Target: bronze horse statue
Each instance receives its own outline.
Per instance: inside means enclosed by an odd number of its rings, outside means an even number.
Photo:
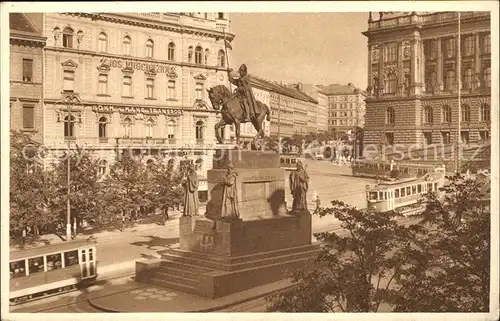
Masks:
[[[209,98],[214,109],[216,110],[220,110],[222,118],[215,126],[215,133],[217,141],[222,144],[223,142],[220,131],[222,127],[233,124],[235,125],[236,143],[239,147],[240,141],[240,124],[249,122],[245,120],[242,106],[238,95],[231,93],[230,89],[223,85],[218,85],[207,90]],[[257,134],[254,139],[260,138],[264,138],[263,123],[267,115],[267,121],[270,121],[270,110],[267,105],[257,100],[257,104],[254,117],[251,117],[250,121],[253,125],[257,132]]]

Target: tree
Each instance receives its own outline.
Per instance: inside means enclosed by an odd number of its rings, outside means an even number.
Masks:
[[[29,135],[15,131],[11,131],[10,136],[10,217],[9,228],[11,236],[17,236],[22,235],[22,231],[28,228],[37,234],[44,229],[50,229],[50,225],[55,221],[55,214],[47,209],[49,202],[54,196],[52,186],[52,176],[45,171],[42,164],[38,158],[37,151],[39,144],[33,141]]]
[[[316,233],[315,237],[322,242],[322,246],[314,262],[304,269],[294,272],[292,277],[297,285],[282,292],[270,295],[267,299],[270,304],[267,311],[294,312],[376,312],[382,303],[386,301],[388,291],[401,264],[401,258],[398,253],[405,247],[405,228],[398,225],[396,213],[366,213],[339,201],[333,201],[331,208],[322,209],[318,212],[320,216],[333,215],[341,222],[341,226],[346,230],[346,237],[333,232]]]
[[[88,222],[97,222],[102,215],[107,213],[106,206],[103,202],[102,193],[103,188],[99,172],[99,160],[89,152],[81,149],[77,145],[68,156],[67,152],[50,172],[54,178],[55,188],[57,195],[51,202],[50,207],[52,211],[60,214],[60,223],[66,224],[68,180],[67,168],[69,160],[70,164],[70,195],[71,219],[72,223],[75,219],[80,223],[84,220]]]
[[[490,258],[490,220],[489,195],[483,195],[483,187],[480,182],[458,175],[448,178],[449,182],[442,190],[443,195],[430,194],[424,211],[419,215],[422,219],[418,225],[412,226],[415,246],[406,253],[408,263],[402,273],[397,277],[398,289],[392,292],[395,311],[402,312],[418,311],[425,312],[485,312],[489,310]]]

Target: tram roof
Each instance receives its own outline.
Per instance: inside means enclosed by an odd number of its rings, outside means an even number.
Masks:
[[[18,250],[10,250],[10,260],[16,260],[28,257],[34,257],[52,253],[61,252],[68,250],[76,249],[82,247],[90,246],[94,244],[86,240],[81,240],[77,241],[73,241],[65,243],[59,244],[49,245],[38,247],[26,249]]]

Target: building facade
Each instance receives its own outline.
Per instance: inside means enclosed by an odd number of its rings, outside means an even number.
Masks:
[[[304,135],[310,132],[317,133],[317,125],[311,125],[311,119],[317,119],[318,102],[314,99],[299,89],[296,84],[287,86],[278,84],[261,78],[256,76],[251,76],[251,83],[254,90],[269,93],[269,106],[271,110],[271,121],[269,127],[270,136],[291,137],[295,134],[300,134]]]
[[[327,97],[328,103],[328,130],[333,133],[340,135],[346,134],[351,131],[356,127],[364,127],[365,121],[366,101],[366,93],[350,83],[346,85],[334,84],[326,86],[320,86],[320,87]]]
[[[92,151],[100,158],[103,171],[123,152],[130,152],[146,161],[169,161],[178,164],[185,162],[194,163],[200,177],[200,199],[206,199],[206,171],[211,168],[213,151],[216,146],[214,127],[217,117],[209,102],[206,89],[218,85],[228,85],[224,40],[230,41],[235,37],[230,31],[228,15],[224,13],[192,13],[182,14],[160,13],[72,13],[68,14],[46,13],[43,32],[46,37],[44,78],[45,142],[52,152],[47,161],[55,159],[66,150],[68,141]],[[65,98],[69,96],[75,98],[70,104]]]
[[[460,16],[460,35],[459,33],[459,12],[412,12],[408,13],[390,14],[379,13],[378,17],[369,16],[368,30],[362,33],[368,38],[368,96],[364,138],[366,143],[379,144],[425,145],[437,143],[450,144],[460,140],[465,143],[480,143],[489,139],[490,126],[491,80],[490,12],[463,12]],[[459,108],[458,93],[461,84],[461,108]],[[459,122],[461,130],[458,134]]]
[[[42,34],[42,14],[24,13],[12,13],[9,16],[10,38],[10,129],[16,130],[31,134],[32,139],[39,143],[43,143],[43,130],[44,128],[42,102],[43,98],[42,94],[43,82],[43,49],[47,40]]]
[[[320,87],[312,84],[307,84],[299,83],[295,85],[295,88],[306,94],[315,100],[317,104],[315,109],[311,108],[308,111],[308,132],[324,133],[328,131],[328,101],[326,95]]]

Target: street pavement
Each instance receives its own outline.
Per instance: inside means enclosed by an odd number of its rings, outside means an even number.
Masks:
[[[172,213],[169,221],[164,226],[157,223],[136,224],[132,227],[126,228],[123,232],[117,231],[96,232],[93,236],[97,242],[97,255],[99,280],[105,280],[133,274],[135,269],[135,260],[159,257],[158,252],[179,243],[178,217],[182,214],[178,211]],[[365,185],[373,180],[350,177],[350,167],[339,167],[327,161],[304,160],[310,179],[308,198],[311,212],[315,209],[314,195],[319,195],[321,202],[321,206],[327,206],[331,200],[337,199],[359,208],[365,208]],[[313,232],[332,231],[340,230],[339,222],[333,217],[326,217],[320,218],[313,214],[312,226]],[[103,289],[112,291],[113,283],[106,283]],[[291,207],[291,196],[287,190],[287,205]],[[63,296],[60,303],[55,297],[56,305],[69,299]],[[32,306],[43,306],[43,300]],[[257,310],[262,309],[258,303]],[[202,207],[199,212],[205,212]],[[29,305],[23,309],[30,309]],[[284,175],[288,176],[289,172]]]

